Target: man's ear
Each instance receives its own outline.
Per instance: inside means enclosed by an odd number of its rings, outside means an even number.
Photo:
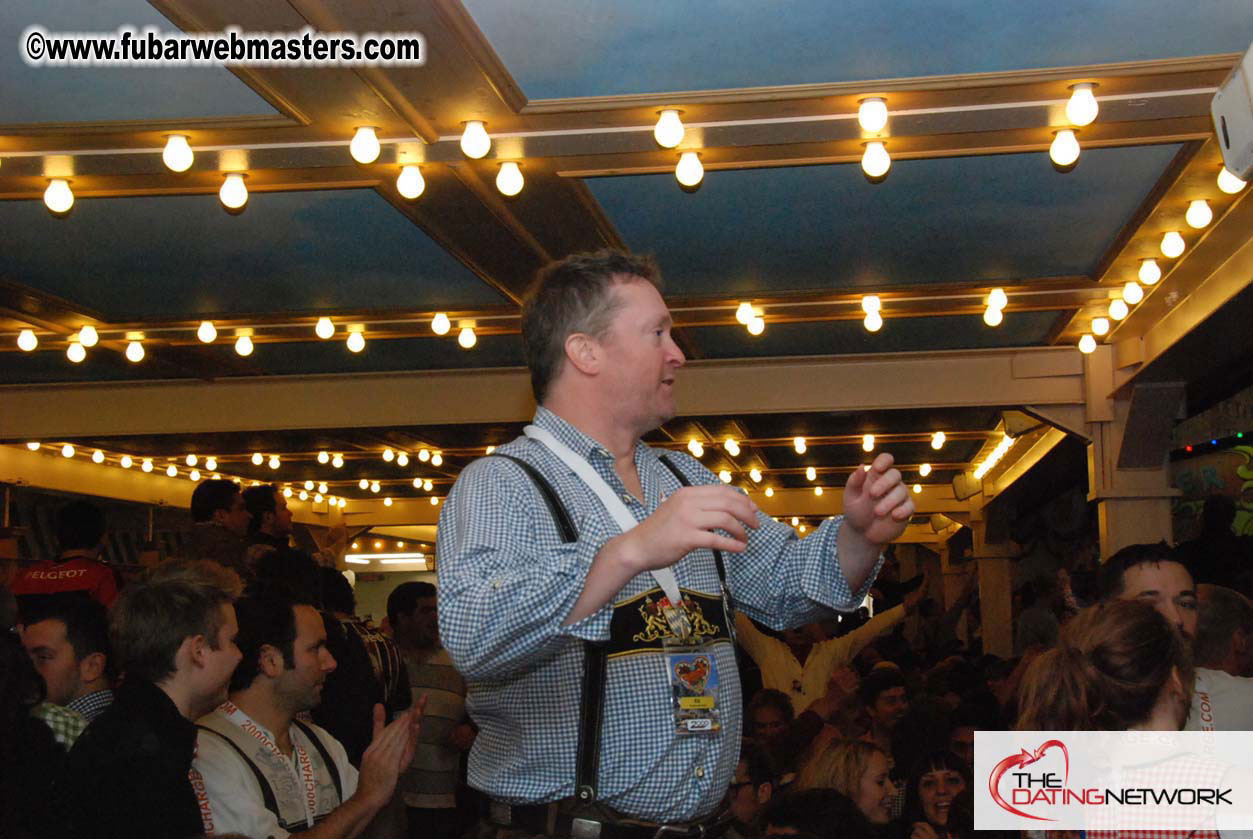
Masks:
[[[183,661],[194,667],[204,667],[210,648],[206,636],[202,634],[185,637],[175,658],[176,669],[180,669]]]
[[[80,680],[84,683],[94,681],[102,677],[105,673],[107,660],[105,655],[100,652],[94,652],[89,654],[79,661]]]
[[[581,372],[587,375],[593,375],[599,371],[601,356],[599,343],[592,337],[584,333],[574,333],[567,337],[564,347],[567,360]]]
[[[277,678],[286,668],[285,660],[280,650],[273,645],[263,644],[259,654],[259,671],[270,678]]]
[[[764,806],[770,802],[773,794],[773,784],[767,781],[759,785],[756,790],[757,803]]]
[[[221,509],[213,510],[211,521],[218,525],[225,526],[225,520],[228,514],[228,511]]]

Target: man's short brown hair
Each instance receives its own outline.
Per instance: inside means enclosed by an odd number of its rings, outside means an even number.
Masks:
[[[559,261],[550,263],[540,270],[523,306],[522,331],[525,353],[536,401],[542,404],[552,380],[559,374],[565,359],[565,341],[571,334],[582,333],[600,339],[608,329],[618,303],[611,290],[617,282],[643,280],[660,289],[660,273],[654,258],[612,250],[601,251],[573,254]]]
[[[177,652],[186,638],[203,634],[212,648],[217,649],[218,639],[223,623],[221,606],[231,604],[240,594],[242,587],[238,575],[212,561],[175,561],[157,567],[149,581],[125,588],[110,612],[110,639],[121,671],[129,678],[156,683],[175,673]]]

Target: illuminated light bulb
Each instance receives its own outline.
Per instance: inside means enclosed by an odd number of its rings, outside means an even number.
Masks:
[[[424,480],[423,487],[424,491],[432,491],[433,487],[433,483],[430,479]]]
[[[188,467],[193,467],[197,465],[198,461],[198,457],[194,454],[188,454],[185,458],[185,462]]]
[[[1093,93],[1095,85],[1090,83],[1081,83],[1071,86],[1072,94],[1066,105],[1065,111],[1068,122],[1080,127],[1092,124],[1099,112],[1099,105]]]
[[[747,325],[754,315],[752,304],[749,302],[741,302],[737,307],[735,315],[737,322],[743,325]]]
[[[1129,312],[1129,308],[1126,302],[1121,299],[1116,299],[1110,302],[1108,312],[1109,316],[1112,320],[1119,321],[1125,318]]]
[[[393,503],[392,497],[385,497],[383,502],[385,506],[390,507]]]
[[[681,186],[689,188],[695,188],[702,182],[704,170],[698,154],[693,151],[688,151],[681,154],[675,170],[675,176]]]
[[[75,453],[75,448],[70,444],[65,444],[61,449],[61,455],[67,458],[72,458]]]
[[[732,474],[727,470],[721,470],[718,474],[719,479],[724,483],[730,483],[732,479]]]
[[[1129,304],[1133,305],[1137,304],[1143,300],[1144,294],[1142,287],[1134,281],[1130,281],[1124,286],[1123,293],[1123,299]]]
[[[213,343],[216,339],[218,333],[216,328],[212,321],[201,321],[197,330],[197,339],[206,344]]]
[[[254,452],[251,458],[251,463],[254,465],[259,466],[263,464],[264,460],[264,456],[258,452]]]
[[[239,173],[227,173],[219,192],[219,197],[222,204],[229,210],[239,210],[244,207],[248,199],[248,193],[243,174]]]
[[[1104,336],[1110,331],[1110,323],[1107,318],[1099,317],[1093,319],[1091,323],[1091,329],[1093,334],[1097,336]]]
[[[883,319],[879,312],[871,312],[864,317],[863,324],[866,330],[873,333],[879,331],[883,325]]]
[[[486,131],[484,123],[478,120],[466,121],[464,132],[460,140],[460,147],[466,156],[473,159],[481,159],[489,152],[492,141]]]
[[[166,472],[167,476],[172,477],[176,477],[178,473],[177,467],[171,464],[167,467]]]
[[[276,455],[272,455],[268,462],[269,468],[273,470],[278,469],[281,464],[280,458]]]
[[[497,447],[494,445],[490,445],[485,448],[485,454],[490,455],[495,452]]]
[[[344,463],[343,455],[336,453],[332,459],[332,466],[337,469],[342,467]]]
[[[69,361],[76,364],[82,362],[86,356],[86,351],[82,344],[77,340],[71,340],[66,350],[66,354]]]
[[[500,166],[496,179],[497,190],[507,197],[512,197],[517,195],[523,190],[525,180],[516,161],[504,161]]]
[[[432,496],[430,499],[430,505],[434,506],[438,505],[440,500],[438,497]]]
[[[807,532],[807,526],[803,525],[800,525],[798,529],[799,533],[803,535]]]
[[[217,468],[217,460],[213,457],[208,457],[205,462],[206,469],[210,471],[215,471]]]
[[[877,313],[881,311],[881,299],[875,295],[866,295],[861,298],[861,308],[866,314]]]
[[[93,347],[98,343],[99,337],[98,333],[95,327],[91,325],[85,325],[79,330],[78,337],[79,341],[84,347],[89,348]]]
[[[222,476],[220,474],[216,473],[212,476],[214,480],[222,480]]]
[[[382,487],[378,481],[373,481],[370,485],[370,491],[374,493],[378,493]]]
[[[323,495],[320,493],[314,494],[314,499],[315,503],[322,503],[323,499]]]
[[[773,497],[774,493],[774,489],[771,487],[767,487],[764,493],[766,497]]]
[[[991,327],[995,327],[999,325],[1003,322],[1004,315],[1001,309],[989,306],[985,311],[983,315],[983,319],[986,324]]]
[[[878,179],[886,176],[891,164],[891,159],[883,141],[872,141],[867,144],[861,160],[861,166],[864,172],[869,178]]]
[[[133,363],[139,363],[145,356],[145,352],[141,341],[132,341],[128,343],[125,353],[125,357]]]
[[[816,480],[816,467],[810,466],[806,468],[805,473],[807,480],[812,481]]]
[[[127,469],[131,468],[133,464],[133,459],[128,455],[123,455],[119,462],[121,467]]]
[[[930,475],[932,470],[931,464],[927,463],[922,463],[919,468],[919,475],[922,477],[926,477]]]
[[[799,523],[799,518],[794,516],[791,520],[791,523],[793,527],[797,526]]]
[[[320,451],[317,456],[317,459],[320,464],[327,464],[330,459],[329,453],[325,451]]]
[[[741,452],[738,442],[732,438],[726,438],[723,447],[726,452],[733,457],[738,456]]]
[[[1063,168],[1073,166],[1077,161],[1080,154],[1080,147],[1074,131],[1069,129],[1062,129],[1057,132],[1049,148],[1049,155],[1054,164]]]
[[[1160,245],[1160,250],[1167,258],[1176,258],[1184,252],[1186,246],[1184,240],[1179,232],[1175,231],[1170,231],[1163,235]]]
[[[764,331],[765,325],[764,318],[759,315],[754,315],[749,321],[746,327],[749,334],[755,336],[760,336]]]
[[[104,453],[100,450],[95,450],[91,457],[92,461],[98,464],[103,463],[105,459]]]
[[[346,501],[344,498],[340,497],[338,500],[338,507],[342,509],[346,506]]]
[[[912,490],[914,494],[920,494],[922,490],[921,484],[916,483],[912,485]]]
[[[423,484],[423,480],[419,477],[415,477],[412,482],[412,486],[416,489],[421,489]]]
[[[431,459],[431,465],[435,467],[439,467],[443,464],[444,460],[440,451],[437,451],[432,454]]]
[[[394,460],[395,456],[394,451],[390,448],[386,448],[382,454],[382,459],[386,462],[390,462]]]
[[[688,441],[687,447],[689,451],[694,457],[699,458],[703,456],[704,452],[704,448],[700,441],[693,438]]]
[[[247,335],[239,335],[235,343],[234,348],[237,354],[245,357],[251,354],[254,348],[251,337]]]
[[[298,496],[299,500],[303,501],[308,499],[309,496],[307,491],[302,490]]]
[[[419,450],[418,457],[421,462],[425,462],[429,461],[430,457],[430,453],[428,449],[424,448]]]
[[[22,329],[19,334],[17,341],[17,345],[22,351],[29,352],[34,350],[38,345],[38,339],[33,330],[29,329]]]
[[[824,492],[823,487],[819,486],[814,488],[814,492],[815,496],[822,496]]]
[[[144,459],[141,465],[141,470],[147,473],[151,473],[154,468],[153,461],[150,459]]]
[[[987,303],[988,307],[998,309],[1003,309],[1007,306],[1008,300],[1007,295],[1004,289],[998,287],[991,290],[988,296]]]
[[[877,133],[883,130],[888,120],[888,112],[885,99],[877,97],[870,97],[859,102],[858,113],[858,122],[863,131],[869,133]]]
[[[685,129],[680,118],[679,111],[675,109],[663,109],[660,114],[654,129],[654,137],[659,146],[666,148],[676,148],[682,141],[685,134]]]
[[[1221,169],[1217,177],[1217,185],[1220,190],[1227,194],[1235,194],[1241,191],[1248,183],[1237,176],[1224,166]]]
[[[365,490],[369,488],[369,483],[368,479],[363,478],[359,480],[358,485],[360,489]]]
[[[305,490],[313,490],[315,485],[313,480],[306,480],[303,485]]]
[[[418,166],[410,164],[403,167],[397,178],[396,187],[399,194],[407,200],[414,200],[421,196],[425,188],[425,180]]]
[[[194,482],[200,482],[201,474],[197,469],[192,469],[189,473],[189,479]]]
[[[458,344],[465,349],[471,349],[477,344],[477,337],[473,328],[465,325],[460,331],[458,337]]]
[[[946,434],[942,431],[937,431],[932,436],[930,445],[935,450],[940,450],[946,442]]]
[[[38,441],[31,441],[26,443],[26,447],[31,451],[38,451],[41,445]]]
[[[44,192],[44,203],[51,212],[58,215],[68,214],[74,203],[74,197],[67,180],[60,178],[53,178]]]
[[[285,498],[291,498],[294,494],[292,489],[289,487],[285,487],[282,493]]]
[[[335,334],[335,326],[329,317],[320,317],[316,323],[315,328],[315,335],[322,340],[330,339]]]
[[[1093,353],[1097,346],[1095,338],[1090,334],[1084,334],[1078,342],[1078,348],[1082,353],[1087,354]]]
[[[408,455],[404,452],[400,452],[397,456],[396,461],[397,465],[403,467],[408,465],[409,461]]]
[[[346,343],[347,348],[354,353],[360,353],[364,348],[366,343],[362,332],[358,331],[352,331],[348,336]]]
[[[799,437],[794,437],[793,442],[794,450],[799,454],[804,454],[807,449],[807,442],[805,437],[797,436]]]
[[[870,452],[874,450],[875,446],[875,437],[872,433],[863,435],[862,448],[864,452]]]
[[[450,331],[451,323],[446,313],[440,312],[435,314],[432,319],[431,326],[432,331],[438,335],[445,335]]]
[[[163,162],[172,172],[181,173],[187,171],[191,166],[194,160],[194,153],[185,135],[174,134],[168,137],[162,155]]]
[[[362,126],[357,128],[351,141],[349,147],[350,154],[355,161],[362,164],[369,164],[377,160],[381,151],[381,147],[375,129],[369,126]]]
[[[762,479],[762,475],[761,470],[755,467],[749,470],[749,475],[750,479],[755,483],[759,483]]]
[[[1213,218],[1213,212],[1206,200],[1201,199],[1191,201],[1185,214],[1185,219],[1188,225],[1195,229],[1201,229],[1209,225]]]

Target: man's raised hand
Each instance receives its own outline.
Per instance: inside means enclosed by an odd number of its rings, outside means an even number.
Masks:
[[[844,493],[843,513],[846,526],[851,526],[866,542],[880,546],[890,543],[901,535],[914,511],[914,504],[898,470],[893,467],[893,456],[883,452],[873,462],[868,470],[863,468],[855,469],[847,481]]]

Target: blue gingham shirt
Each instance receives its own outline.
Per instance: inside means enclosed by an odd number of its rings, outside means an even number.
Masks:
[[[450,492],[438,526],[439,621],[442,640],[467,684],[467,709],[480,729],[469,759],[469,783],[494,798],[513,804],[548,802],[573,796],[584,641],[609,641],[612,602],[572,626],[562,626],[580,594],[589,568],[604,544],[621,532],[593,491],[541,443],[522,436],[499,450],[532,463],[548,479],[572,518],[579,540],[566,544],[539,490],[517,464],[496,456],[468,464]],[[715,809],[728,786],[738,760],[742,702],[733,646],[725,642],[713,644],[720,680],[721,731],[712,734],[676,735],[667,672],[662,653],[628,655],[609,659],[598,777],[599,800],[627,815],[662,822],[696,819]],[[732,605],[756,620],[778,628],[797,625],[858,607],[879,567],[854,594],[840,569],[835,547],[842,518],[826,520],[808,539],[798,540],[793,529],[760,513],[744,554],[724,554]],[[634,458],[644,493],[643,504],[632,496],[614,470],[614,458],[603,446],[541,406],[534,421],[589,462],[641,522],[681,485],[652,449],[640,442]],[[711,550],[689,552],[674,568],[680,587],[718,597],[722,590]],[[718,478],[685,453],[668,455],[694,485],[719,483]],[[614,602],[632,598],[657,586],[647,572],[626,583]]]

